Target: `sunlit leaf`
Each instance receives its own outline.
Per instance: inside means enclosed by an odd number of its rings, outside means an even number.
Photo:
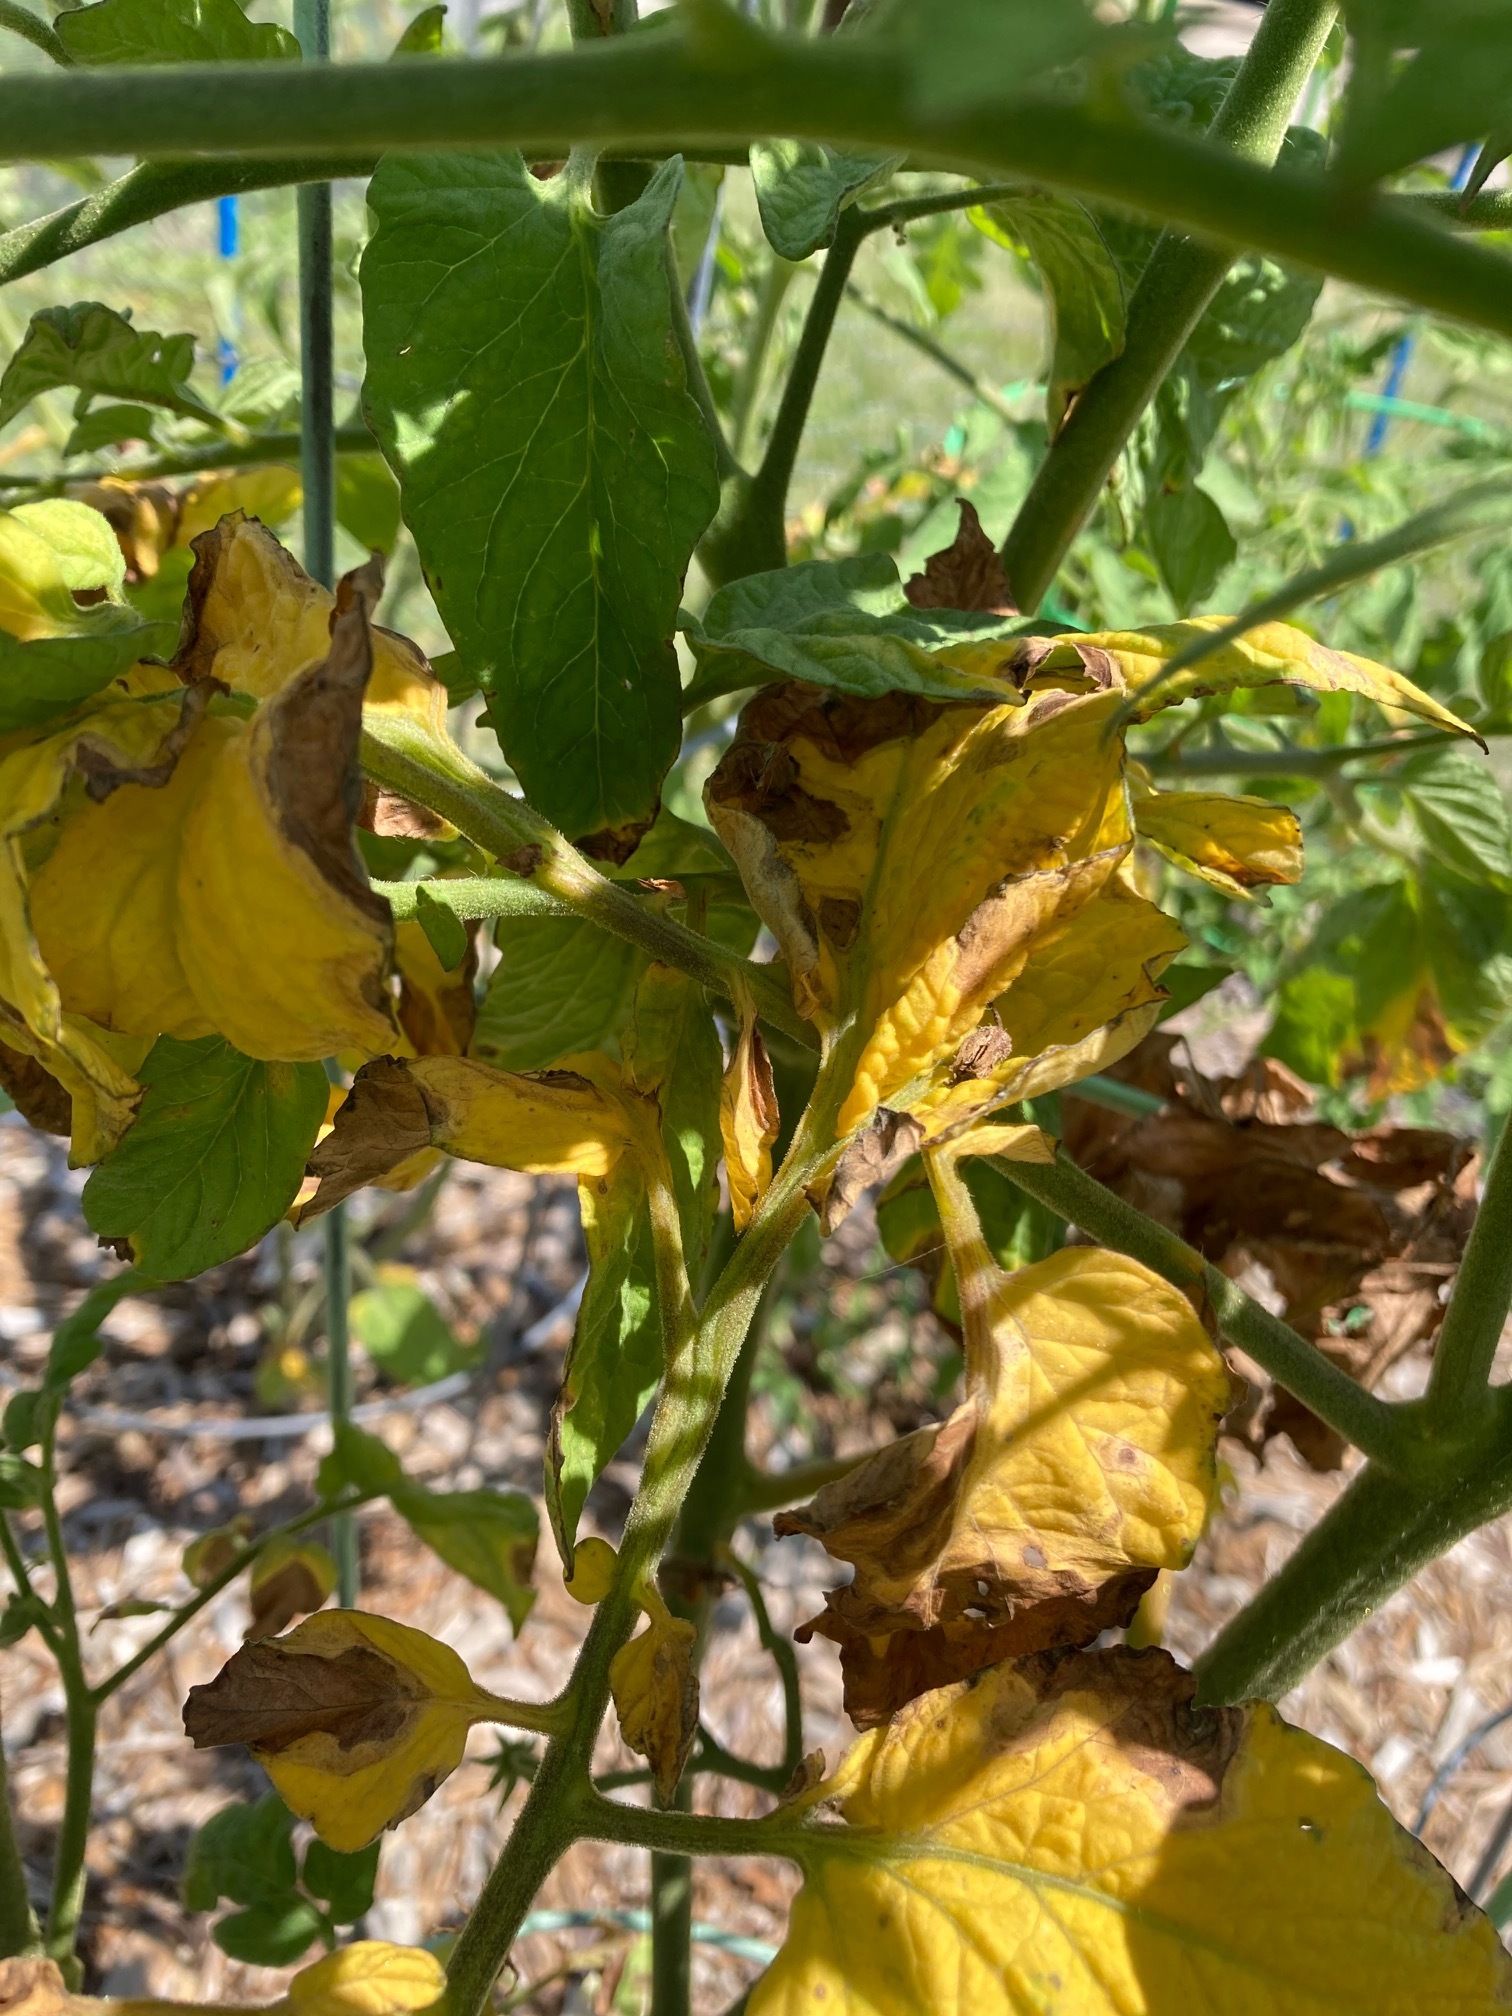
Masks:
[[[6,425],[37,394],[60,388],[75,389],[83,396],[125,400],[155,406],[185,417],[212,422],[216,416],[187,382],[194,363],[194,338],[188,334],[165,336],[154,331],[137,330],[125,316],[97,301],[37,310],[21,343],[0,376],[0,428]],[[82,9],[70,18],[77,22],[121,4],[119,0],[100,0],[100,7]]]
[[[809,1533],[856,1570],[852,1583],[830,1592],[815,1627],[840,1643],[851,1719],[868,1727],[928,1688],[1027,1652],[1088,1641],[1108,1627],[1127,1623],[1159,1569],[1184,1566],[1202,1532],[1213,1490],[1217,1428],[1231,1397],[1228,1370],[1183,1296],[1134,1260],[1098,1249],[1068,1248],[1033,1266],[1005,1274],[989,1250],[953,1150],[926,1156],[957,1285],[966,1369],[966,1398],[946,1422],[903,1436],[824,1489],[807,1509],[778,1516],[777,1531]]]
[[[661,781],[679,746],[679,680],[672,638],[683,573],[719,497],[713,441],[687,389],[672,324],[666,233],[681,166],[669,161],[634,204],[606,219],[592,209],[587,180],[574,169],[537,181],[517,153],[391,156],[368,186],[377,229],[362,258],[369,418],[402,487],[405,510],[443,619],[462,659],[490,694],[489,717],[531,801],[572,836],[598,836],[599,851],[620,859],[655,813]]]
[[[423,1633],[379,1616],[348,1610],[317,1614],[283,1637],[266,1639],[238,1650],[213,1682],[191,1689],[184,1709],[185,1729],[197,1749],[244,1742],[267,1771],[286,1804],[335,1849],[353,1853],[416,1810],[461,1761],[469,1727],[492,1718],[496,1699],[475,1686],[458,1655]]]
[[[289,1984],[286,2003],[291,2016],[409,2016],[439,2004],[446,1992],[446,1977],[441,1961],[429,1950],[363,1939],[342,1948],[299,1972]]]
[[[750,164],[762,225],[769,243],[782,258],[797,263],[833,243],[841,210],[878,181],[884,179],[902,157],[844,153],[810,142],[775,140],[755,143],[750,150]]]
[[[751,1995],[750,2016],[808,2016],[818,2006],[882,2016],[1124,2016],[1124,2012],[1206,2009],[1263,2016],[1326,2007],[1413,2016],[1429,2007],[1490,2013],[1512,2000],[1512,1967],[1487,1920],[1382,1806],[1363,1767],[1259,1705],[1237,1709],[1196,1707],[1192,1681],[1162,1652],[1113,1651],[1037,1656],[923,1698],[850,1750],[836,1775],[806,1797],[837,1806],[845,1824],[832,1835],[815,1825],[782,1953]]]
[[[326,1108],[327,1080],[320,1064],[260,1063],[243,1056],[217,1035],[187,1043],[160,1037],[140,1069],[144,1095],[133,1124],[85,1184],[84,1211],[92,1228],[155,1279],[170,1280],[193,1276],[255,1245],[292,1203]]]
[[[1288,809],[1264,799],[1202,792],[1156,791],[1136,780],[1133,796],[1135,831],[1175,864],[1234,896],[1246,896],[1267,885],[1293,884],[1301,880],[1303,868],[1302,837],[1299,821]]]
[[[772,1177],[772,1148],[778,1134],[780,1118],[770,1061],[758,1028],[754,1005],[742,1002],[736,1044],[721,1085],[720,1122],[734,1228],[737,1234],[745,1230]]]
[[[351,1307],[351,1329],[381,1372],[399,1384],[420,1384],[436,1380],[479,1361],[477,1348],[462,1344],[425,1292],[412,1268],[389,1263],[379,1266],[375,1283],[353,1295]]]

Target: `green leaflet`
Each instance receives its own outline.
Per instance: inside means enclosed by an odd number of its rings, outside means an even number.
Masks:
[[[79,502],[59,497],[11,507],[9,517],[45,541],[57,561],[59,574],[72,595],[102,592],[111,597],[120,596],[125,577],[125,560],[120,545],[103,514]]]
[[[87,398],[102,397],[156,406],[187,417],[218,424],[216,414],[194,393],[187,382],[194,363],[194,338],[186,333],[169,336],[135,329],[126,317],[96,301],[38,310],[0,379],[0,428],[6,425],[38,393],[71,387]],[[102,0],[101,12],[116,0]]]
[[[867,189],[888,176],[903,157],[843,153],[815,143],[779,140],[755,143],[750,150],[750,164],[763,228],[770,244],[781,257],[796,263],[833,243],[841,210]]]
[[[427,7],[411,18],[391,53],[393,58],[438,55],[442,53],[444,45],[444,24],[447,7],[441,3]]]
[[[1001,689],[940,666],[930,654],[956,645],[1017,636],[1037,626],[1029,622],[946,611],[913,609],[904,597],[895,565],[888,556],[874,553],[834,562],[813,561],[739,579],[715,593],[699,619],[683,613],[681,624],[699,666],[683,697],[686,709],[749,686],[796,678],[864,697],[899,689],[938,699],[1001,699]]]
[[[111,603],[79,610],[79,634],[21,642],[0,629],[0,733],[38,725],[100,691],[145,656],[172,647],[172,627],[143,621],[134,611]]]
[[[505,1070],[524,1071],[546,1068],[565,1056],[594,1049],[617,1055],[619,1034],[628,1018],[634,988],[646,962],[644,953],[590,923],[549,919],[499,919],[494,937],[501,955],[479,1009],[469,1054]]]
[[[188,1278],[248,1249],[281,1218],[296,1194],[327,1103],[327,1076],[320,1065],[267,1063],[247,1059],[217,1035],[189,1042],[159,1037],[139,1074],[146,1089],[136,1119],[117,1147],[100,1163],[85,1185],[83,1201],[87,1222],[106,1241],[125,1242],[141,1271],[159,1280]]]
[[[274,24],[250,22],[237,0],[98,0],[98,4],[78,8],[58,17],[57,33],[74,62],[82,64],[157,64],[184,62],[298,59],[300,45],[287,30]]]
[[[1394,771],[1391,782],[1400,785],[1425,843],[1442,864],[1473,881],[1489,881],[1504,890],[1512,887],[1512,816],[1505,795],[1485,757],[1449,748],[1411,757]]]
[[[376,1284],[353,1295],[350,1314],[352,1331],[377,1366],[391,1381],[419,1386],[478,1363],[479,1349],[463,1344],[407,1269],[380,1268]]]
[[[349,1855],[331,1849],[317,1838],[308,1843],[298,1873],[292,1836],[293,1817],[275,1791],[254,1802],[225,1806],[204,1823],[191,1841],[183,1885],[184,1904],[194,1912],[211,1912],[222,1900],[243,1907],[220,1919],[211,1929],[216,1945],[233,1958],[268,1966],[293,1964],[322,1936],[324,1916],[338,1924],[355,1924],[371,1907],[381,1842]]]
[[[1147,500],[1144,525],[1152,556],[1180,616],[1188,614],[1209,594],[1219,577],[1237,556],[1237,543],[1217,503],[1196,484],[1157,489]]]
[[[482,1490],[436,1492],[407,1478],[399,1460],[379,1438],[345,1421],[335,1426],[333,1451],[320,1466],[317,1488],[328,1498],[348,1486],[386,1496],[395,1511],[440,1559],[503,1605],[517,1633],[536,1598],[530,1582],[538,1539],[538,1520],[533,1501],[523,1493]]]
[[[1124,279],[1094,217],[1080,202],[1043,192],[1026,190],[1022,195],[970,211],[971,220],[992,239],[1015,250],[1023,249],[1038,271],[1045,298],[1048,323],[1047,415],[1052,434],[1057,430],[1072,397],[1106,364],[1121,353],[1124,345],[1126,300]]]
[[[380,455],[340,455],[336,462],[335,514],[338,522],[362,546],[391,556],[401,524],[399,491],[392,474]]]
[[[135,441],[152,442],[157,416],[149,407],[139,404],[113,404],[91,410],[75,423],[62,451],[66,458],[93,453]]]
[[[572,836],[603,835],[601,851],[621,858],[655,813],[662,780],[679,746],[679,682],[672,637],[683,573],[719,501],[714,445],[687,387],[672,325],[667,230],[682,167],[666,162],[634,205],[606,219],[591,209],[587,175],[575,166],[550,181],[535,181],[518,154],[390,156],[368,188],[377,228],[362,265],[369,421],[400,481],[404,508],[442,617],[463,661],[491,694],[489,716],[530,800]]]
[[[1373,181],[1461,141],[1479,141],[1503,131],[1512,94],[1512,41],[1502,0],[1350,0],[1344,10],[1357,47],[1346,94],[1337,166],[1342,176],[1354,181]]]

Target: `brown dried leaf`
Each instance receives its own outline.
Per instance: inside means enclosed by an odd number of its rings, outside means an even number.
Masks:
[[[923,573],[912,576],[905,585],[906,599],[917,609],[935,608],[992,613],[1010,616],[1018,614],[998,551],[984,531],[974,504],[959,498],[959,527],[951,545],[927,558]]]

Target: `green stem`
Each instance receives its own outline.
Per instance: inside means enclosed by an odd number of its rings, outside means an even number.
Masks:
[[[784,1746],[775,1789],[780,1791],[797,1771],[804,1754],[801,1691],[795,1651],[792,1641],[773,1627],[760,1582],[754,1571],[731,1549],[723,1556],[740,1580],[752,1608],[760,1642],[777,1667],[784,1700]]]
[[[53,27],[15,0],[0,0],[0,28],[10,30],[27,41],[61,67],[70,67],[73,61]]]
[[[865,1459],[863,1455],[817,1459],[798,1464],[783,1472],[768,1472],[751,1467],[746,1470],[741,1495],[742,1510],[747,1513],[763,1513],[782,1509],[807,1499],[821,1488],[845,1475]]]
[[[496,859],[529,859],[529,879],[556,903],[647,951],[652,958],[683,970],[727,999],[736,1001],[738,984],[750,988],[763,1019],[811,1049],[818,1042],[812,1027],[798,1014],[780,977],[771,967],[748,962],[639,901],[630,888],[606,878],[548,822],[524,802],[503,790],[453,747],[441,747],[402,722],[376,716],[368,722],[362,745],[362,766],[373,780],[438,813]]]
[[[1328,777],[1355,761],[1404,756],[1425,749],[1454,746],[1457,739],[1441,731],[1428,731],[1313,749],[1280,746],[1273,751],[1221,748],[1181,752],[1171,757],[1140,752],[1140,759],[1156,776],[1178,778],[1188,776]]]
[[[54,494],[72,487],[106,480],[151,481],[237,467],[297,462],[302,442],[297,434],[253,436],[239,443],[223,440],[138,463],[86,467],[45,475],[38,472],[0,472],[0,489],[25,489]],[[364,427],[335,429],[333,439],[336,454],[376,454],[374,439]]]
[[[798,269],[795,265],[773,252],[758,291],[755,309],[747,333],[745,354],[732,390],[732,446],[737,465],[745,461],[752,445],[765,368],[788,289]]]
[[[868,236],[882,229],[902,227],[908,223],[966,208],[973,208],[1025,195],[1032,187],[1021,180],[971,184],[963,189],[898,199],[867,206],[860,213]]]
[[[327,1398],[333,1433],[350,1418],[353,1399],[349,1315],[351,1297],[350,1226],[344,1205],[339,1203],[326,1214],[324,1229],[325,1326],[327,1350]],[[360,1581],[360,1565],[356,1525],[350,1510],[335,1511],[331,1519],[332,1553],[337,1567],[337,1600],[342,1608],[356,1608]]]
[[[1436,1422],[1452,1424],[1473,1409],[1485,1390],[1512,1299],[1512,1128],[1503,1128],[1492,1152],[1482,1196],[1435,1349],[1427,1396],[1429,1412]]]
[[[1249,1298],[1192,1247],[1091,1178],[1061,1152],[1049,1167],[992,1157],[992,1166],[1059,1216],[1101,1242],[1140,1261],[1183,1291],[1198,1289],[1222,1336],[1248,1353],[1300,1401],[1384,1468],[1399,1469],[1406,1460],[1412,1443],[1401,1413],[1365,1390],[1292,1329]]]
[[[1033,482],[1003,546],[1003,562],[1019,607],[1037,611],[1074,539],[1094,507],[1109,474],[1144,411],[1167,376],[1232,263],[1232,250],[1166,231],[1158,241],[1128,303],[1124,350],[1084,387]],[[1337,12],[1335,0],[1272,0],[1211,128],[1211,138],[1242,160],[1269,165],[1279,153],[1292,108],[1316,64]],[[1143,143],[1131,137],[1131,152]]]
[[[755,1820],[730,1819],[621,1805],[594,1793],[580,1803],[578,1822],[580,1831],[591,1838],[663,1850],[686,1856],[781,1856],[803,1864],[811,1858],[813,1841],[830,1831],[838,1835],[844,1830],[803,1826],[782,1813]]]
[[[40,1928],[29,1898],[26,1871],[16,1834],[3,1746],[0,1746],[0,1961],[36,1951],[41,1941]]]
[[[64,1810],[55,1845],[54,1876],[45,1940],[46,1953],[62,1968],[66,1981],[76,1988],[82,1972],[74,1952],[86,1888],[85,1858],[91,1820],[97,1709],[84,1679],[76,1642],[65,1650],[59,1662],[65,1697],[67,1748]]]
[[[927,333],[893,314],[872,299],[853,283],[847,283],[846,296],[883,327],[910,345],[971,392],[974,398],[1010,424],[1017,419],[1013,406],[988,380],[973,371]]]
[[[689,2016],[692,2002],[691,1953],[693,1916],[692,1865],[687,1857],[654,1849],[651,1854],[650,1906],[652,1951],[650,2016]],[[669,1811],[686,1812],[691,1788],[691,1776],[685,1776],[675,1793]]]
[[[1504,1397],[1498,1395],[1481,1451],[1441,1449],[1432,1481],[1405,1481],[1369,1464],[1248,1606],[1228,1624],[1196,1664],[1203,1698],[1212,1702],[1281,1697],[1419,1571],[1473,1531],[1512,1509],[1512,1456],[1507,1448],[1512,1419]]]
[[[1465,242],[1419,202],[1340,187],[1324,176],[1286,167],[1262,168],[1194,135],[1150,126],[1133,134],[1122,112],[1006,96],[940,120],[921,110],[908,68],[879,38],[767,39],[754,35],[739,62],[716,44],[670,33],[624,37],[589,49],[532,57],[307,66],[197,63],[134,73],[113,67],[0,80],[0,159],[47,159],[70,153],[288,155],[317,132],[333,171],[385,148],[513,146],[561,160],[576,140],[635,153],[669,151],[688,135],[688,107],[698,106],[696,154],[777,132],[879,152],[908,151],[915,165],[982,177],[1021,176],[1321,271],[1497,333],[1512,334],[1512,304],[1503,254]]]

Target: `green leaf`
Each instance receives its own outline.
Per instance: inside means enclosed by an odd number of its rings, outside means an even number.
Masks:
[[[661,1379],[664,1356],[649,1215],[645,1202],[622,1186],[601,1202],[585,1198],[584,1227],[590,1269],[571,1343],[567,1351],[548,1438],[545,1487],[546,1505],[565,1571],[570,1568],[579,1518],[592,1485],[628,1437]]]
[[[46,542],[56,558],[66,587],[75,595],[103,592],[112,598],[120,594],[125,580],[125,558],[117,538],[103,514],[80,502],[64,498],[51,498],[12,507],[11,516]]]
[[[1058,428],[1070,401],[1102,367],[1122,352],[1125,337],[1126,299],[1124,279],[1094,217],[1080,202],[1039,191],[1029,191],[970,212],[972,221],[991,238],[1027,255],[1038,271],[1044,293],[1048,322],[1047,414],[1052,433]]]
[[[277,1793],[271,1791],[255,1802],[229,1805],[210,1817],[193,1837],[184,1871],[183,1892],[186,1907],[195,1911],[211,1911],[221,1899],[247,1907],[277,1905],[293,1899],[297,1868],[292,1843],[292,1816]]]
[[[443,52],[445,18],[448,10],[445,4],[436,4],[425,8],[410,20],[392,51],[393,58],[438,55]]]
[[[628,1018],[635,987],[647,961],[644,953],[590,923],[548,919],[500,919],[494,933],[500,956],[479,1009],[469,1054],[508,1071],[544,1069],[565,1056],[596,1049],[616,1056],[619,1036]]]
[[[1284,980],[1277,998],[1277,1014],[1263,1048],[1315,1084],[1338,1085],[1350,1069],[1358,1069],[1366,1052],[1366,1033],[1413,978],[1418,962],[1418,920],[1408,886],[1401,882],[1375,886],[1352,894],[1330,907],[1295,971]]]
[[[34,1628],[45,1621],[49,1614],[47,1606],[34,1594],[23,1595],[14,1592],[0,1613],[0,1650],[8,1649],[20,1641]]]
[[[135,610],[108,603],[79,609],[77,634],[20,641],[0,628],[0,733],[38,726],[103,690],[140,660],[171,648],[173,631],[164,624],[145,621]]]
[[[691,1281],[699,1281],[718,1202],[717,1166],[722,1150],[719,1113],[724,1057],[713,1016],[701,987],[687,976],[662,965],[651,965],[640,979],[623,1045],[626,1072],[642,1092],[654,1092],[660,1104],[663,1136],[676,1193],[686,1264]]]
[[[422,883],[416,891],[416,916],[436,957],[446,972],[452,972],[461,967],[469,949],[470,937],[465,925],[455,912],[438,903]]]
[[[1179,614],[1186,615],[1209,594],[1217,580],[1237,556],[1237,544],[1219,507],[1206,492],[1193,484],[1174,489],[1158,488],[1146,503],[1145,527],[1152,554]]]
[[[327,1104],[327,1079],[320,1065],[269,1063],[248,1059],[217,1035],[188,1042],[159,1037],[140,1072],[145,1091],[136,1119],[116,1148],[98,1166],[83,1189],[84,1214],[93,1229],[105,1240],[126,1242],[135,1263],[158,1280],[187,1278],[250,1248],[280,1219],[296,1195]]]
[[[1026,620],[912,608],[904,596],[895,565],[887,555],[871,553],[839,561],[813,561],[737,580],[715,593],[699,619],[685,613],[679,620],[699,666],[683,697],[686,709],[749,686],[794,678],[864,697],[900,690],[940,699],[1001,699],[1001,688],[938,664],[929,654],[959,645],[995,642],[1038,627]]]
[[[251,23],[236,0],[100,0],[95,4],[60,13],[55,27],[72,60],[81,64],[161,64],[179,62],[290,60],[299,58],[299,44],[287,29],[270,23]]]
[[[128,1268],[89,1291],[82,1303],[54,1331],[43,1379],[44,1391],[53,1396],[64,1392],[71,1382],[94,1363],[104,1346],[98,1332],[120,1299],[149,1285],[135,1269]]]
[[[479,1490],[439,1493],[407,1483],[389,1493],[393,1508],[436,1555],[461,1575],[502,1604],[517,1634],[534,1602],[536,1593],[530,1583],[540,1529],[534,1503],[525,1493]]]
[[[0,427],[4,427],[34,396],[58,388],[74,388],[82,395],[143,403],[218,425],[217,417],[187,383],[194,361],[194,339],[190,334],[167,335],[135,329],[127,317],[96,301],[39,310],[33,315],[26,335],[0,377]],[[116,1],[101,0],[101,12]],[[76,13],[60,20],[82,18]]]
[[[22,1455],[0,1452],[0,1510],[19,1510],[28,1508],[41,1502],[44,1482],[42,1471]]]
[[[371,1843],[367,1848],[351,1853],[338,1852],[316,1837],[308,1845],[303,1859],[302,1881],[306,1891],[329,1906],[331,1916],[337,1924],[353,1924],[372,1908],[375,1881],[381,1847],[381,1839]]]
[[[770,245],[783,258],[796,263],[833,243],[841,210],[869,188],[889,176],[904,157],[845,153],[811,142],[778,140],[757,142],[750,150],[750,164],[763,228]]]
[[[1351,0],[1345,11],[1355,43],[1338,152],[1339,174],[1355,181],[1373,181],[1460,142],[1480,141],[1504,128],[1512,92],[1512,46],[1504,0]]]
[[[350,1317],[352,1331],[379,1369],[392,1381],[405,1385],[429,1383],[477,1363],[479,1351],[458,1339],[408,1268],[380,1269],[378,1285],[359,1291],[352,1299]]]
[[[292,1895],[287,1901],[229,1914],[211,1929],[215,1944],[232,1959],[259,1966],[286,1967],[299,1960],[322,1935],[322,1921],[316,1908],[307,1901]]]
[[[959,112],[984,101],[1001,102],[1006,92],[1027,97],[1046,90],[1056,72],[1087,57],[1117,62],[1125,49],[1140,46],[1127,32],[1100,24],[1084,0],[957,0],[944,12],[935,0],[882,0],[867,20],[867,31],[895,43],[916,109],[934,117]]]
[[[442,618],[460,654],[490,694],[489,717],[530,801],[572,836],[602,835],[602,852],[619,856],[654,816],[662,780],[679,747],[679,681],[672,637],[683,573],[719,501],[714,443],[688,390],[673,328],[666,234],[681,163],[666,162],[636,202],[608,219],[591,210],[587,179],[574,169],[538,182],[518,154],[388,156],[367,192],[378,225],[362,264],[369,421],[402,486],[404,509]]]
[[[1426,845],[1442,863],[1473,881],[1489,881],[1501,888],[1512,886],[1512,818],[1505,795],[1485,758],[1452,748],[1411,757],[1395,770],[1393,781],[1399,783]]]
[[[152,409],[142,404],[112,404],[93,408],[77,420],[64,446],[63,453],[65,458],[96,452],[135,441],[152,442],[157,418]]]
[[[11,1396],[0,1418],[0,1438],[11,1451],[20,1454],[41,1442],[50,1396],[40,1389],[22,1389]]]
[[[399,488],[390,469],[379,455],[340,455],[336,461],[335,515],[339,524],[364,548],[390,555],[398,538],[401,521]]]

